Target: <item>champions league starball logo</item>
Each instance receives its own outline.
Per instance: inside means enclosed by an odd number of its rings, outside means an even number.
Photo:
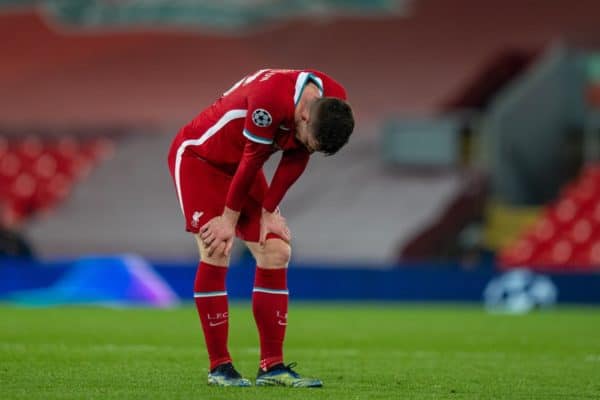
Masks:
[[[252,119],[255,125],[259,127],[268,127],[272,122],[272,118],[268,111],[259,108],[259,109],[254,110],[254,111],[252,115]]]
[[[558,289],[549,277],[534,273],[526,269],[516,269],[491,280],[485,289],[484,294],[485,307],[489,311],[495,313],[523,314],[538,308],[547,308],[552,306],[556,303],[558,295]]]

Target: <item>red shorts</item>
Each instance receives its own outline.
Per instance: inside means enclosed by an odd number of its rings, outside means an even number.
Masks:
[[[190,153],[186,152],[182,156],[178,171],[176,171],[175,157],[169,157],[169,169],[174,180],[180,203],[186,222],[186,230],[196,234],[202,226],[213,218],[222,214],[230,184],[232,180],[232,176]],[[262,208],[262,203],[268,187],[264,174],[261,170],[257,175],[240,215],[236,229],[236,235],[244,241],[259,242],[260,222]]]

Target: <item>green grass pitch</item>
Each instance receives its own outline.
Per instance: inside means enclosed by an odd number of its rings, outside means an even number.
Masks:
[[[81,308],[17,308],[0,305],[0,399],[9,399],[298,399],[600,399],[600,308],[564,308],[522,316],[488,315],[478,306],[363,303],[295,303],[291,306],[285,359],[298,362],[297,371],[323,379],[325,387],[320,389],[256,388],[213,388],[206,385],[206,356],[198,320],[192,305],[172,310]],[[246,377],[254,379],[258,360],[257,338],[249,304],[237,304],[231,307],[230,347],[237,367]]]

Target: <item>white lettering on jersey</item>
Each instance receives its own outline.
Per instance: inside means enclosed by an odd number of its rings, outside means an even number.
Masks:
[[[261,69],[253,74],[245,77],[240,80],[233,85],[230,89],[223,93],[223,96],[226,96],[232,92],[239,87],[248,84],[253,81],[260,75],[266,71],[269,71],[269,69]]]
[[[267,80],[273,76],[274,74],[279,73],[293,72],[293,70],[289,69],[271,69],[258,81],[263,82]]]

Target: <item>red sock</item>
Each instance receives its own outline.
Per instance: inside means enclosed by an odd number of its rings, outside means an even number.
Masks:
[[[288,300],[288,294],[286,278],[287,274],[287,268],[277,269],[264,269],[257,266],[256,271],[252,302],[253,300],[253,311],[259,334],[261,351],[260,362],[260,367],[265,370],[272,366],[283,362],[283,344],[287,322]]]
[[[228,303],[227,294],[225,286],[225,280],[227,272],[227,268],[212,265],[201,261],[198,267],[194,284],[194,296],[197,310],[200,318],[209,357],[211,370],[224,363],[231,362],[231,358],[227,348],[228,332]]]

